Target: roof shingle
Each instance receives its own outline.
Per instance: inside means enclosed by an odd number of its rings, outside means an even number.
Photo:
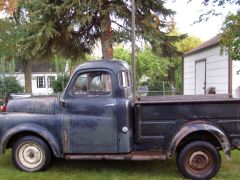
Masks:
[[[183,55],[186,56],[191,55],[201,51],[210,47],[211,47],[215,46],[219,44],[221,38],[221,34],[219,34],[210,39],[204,42],[197,47],[186,53]]]

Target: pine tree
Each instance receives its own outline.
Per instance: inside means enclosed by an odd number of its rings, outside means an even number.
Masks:
[[[23,16],[29,15],[29,20],[27,29],[32,36],[27,40],[32,41],[37,41],[32,49],[36,51],[45,51],[50,50],[59,51],[68,55],[76,56],[76,53],[80,53],[77,49],[81,48],[83,52],[90,51],[96,41],[101,40],[103,57],[105,59],[112,59],[113,53],[113,43],[130,40],[131,30],[131,1],[127,0],[64,0],[20,0],[19,8],[24,10]],[[154,46],[163,46],[167,42],[175,41],[176,37],[174,38],[167,35],[169,24],[168,18],[174,14],[174,12],[164,7],[164,1],[158,0],[147,0],[149,1],[136,0],[136,29],[138,37],[150,42]]]
[[[91,49],[96,42],[100,40],[102,45],[102,49],[103,59],[112,59],[113,55],[113,43],[131,40],[131,0],[4,0],[11,2],[4,5],[5,9],[10,9],[9,13],[16,24],[17,29],[16,33],[20,34],[17,44],[17,53],[22,59],[25,65],[25,77],[30,77],[31,60],[50,56],[53,54],[60,54],[69,58],[75,58],[87,53],[91,52]],[[140,0],[136,0],[136,31],[139,39],[143,39],[151,44],[155,51],[165,56],[172,56],[177,51],[174,47],[174,42],[180,38],[176,36],[170,36],[168,32],[171,24],[169,23],[170,17],[174,15],[173,11],[164,7],[164,0],[150,0],[146,1]],[[27,90],[31,91],[29,83]],[[32,81],[30,79],[26,79],[27,82]]]

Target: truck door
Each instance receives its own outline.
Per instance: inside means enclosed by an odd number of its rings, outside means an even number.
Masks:
[[[116,114],[116,101],[114,87],[115,80],[112,72],[108,70],[92,70],[90,71],[83,71],[75,74],[72,79],[66,91],[66,96],[64,100],[65,104],[64,125],[65,127],[63,135],[64,135],[64,149],[65,153],[117,153],[117,126],[115,114]]]

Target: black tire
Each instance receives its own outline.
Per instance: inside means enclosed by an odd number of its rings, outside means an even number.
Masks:
[[[209,179],[216,175],[221,165],[221,158],[219,153],[215,147],[211,144],[207,142],[203,141],[195,141],[185,146],[179,153],[177,160],[177,164],[178,168],[182,175],[186,177],[186,178],[195,179]]]
[[[23,171],[32,172],[41,171],[47,169],[51,161],[51,153],[48,146],[47,145],[43,140],[37,137],[33,136],[26,136],[19,139],[13,144],[13,148],[12,155],[13,162],[17,168]]]

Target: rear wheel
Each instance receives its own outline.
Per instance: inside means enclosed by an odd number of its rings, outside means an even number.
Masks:
[[[195,141],[185,146],[180,152],[177,159],[177,164],[178,168],[182,175],[188,178],[193,179],[209,179],[217,174],[218,171],[221,165],[221,158],[219,153],[215,147],[211,144],[207,142],[203,141]]]
[[[25,136],[16,141],[13,146],[12,156],[14,164],[18,169],[29,172],[40,171],[45,169],[49,166],[51,159],[51,154],[49,149],[46,143],[41,139],[37,137],[33,136]]]

